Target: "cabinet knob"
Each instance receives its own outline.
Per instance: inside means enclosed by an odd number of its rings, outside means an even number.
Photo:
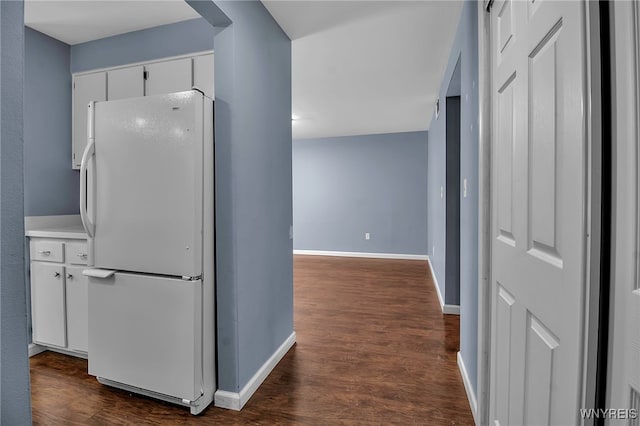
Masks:
[[[72,279],[73,277],[73,275],[71,274],[67,274],[66,277],[68,279]]]
[[[47,256],[51,254],[51,251],[49,250],[39,250],[39,253],[43,255],[47,255]]]
[[[61,274],[59,272],[55,272],[54,275],[54,277],[58,278],[58,276],[59,278]]]
[[[87,254],[83,253],[79,253],[76,255],[80,258],[86,258],[87,256]]]

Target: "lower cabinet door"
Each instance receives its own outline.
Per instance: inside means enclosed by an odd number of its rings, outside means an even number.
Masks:
[[[82,274],[82,270],[87,267],[75,267],[67,266],[65,279],[66,283],[66,295],[67,343],[70,350],[88,352],[88,278]]]
[[[62,347],[66,347],[66,334],[65,289],[64,266],[41,262],[31,262],[32,317],[33,341],[37,343]]]

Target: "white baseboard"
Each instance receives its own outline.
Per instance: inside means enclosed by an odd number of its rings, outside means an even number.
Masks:
[[[47,351],[47,348],[33,343],[29,343],[28,346],[28,356],[31,357],[43,352]]]
[[[474,424],[478,425],[477,412],[477,401],[474,389],[472,389],[470,380],[460,352],[457,352],[457,361],[458,367],[462,377],[463,382],[474,420]]]
[[[254,375],[242,389],[239,393],[230,392],[221,390],[215,391],[214,402],[214,406],[233,410],[240,411],[263,382],[279,362],[296,342],[296,332],[292,333]]]
[[[437,294],[441,308],[442,312],[445,314],[449,314],[460,315],[460,305],[455,305],[445,304],[443,297],[434,272],[433,267],[431,263],[429,258],[427,256],[427,261],[429,265],[430,272],[434,283]]]
[[[373,258],[388,259],[419,260],[428,260],[428,255],[407,254],[385,253],[357,252],[332,251],[310,250],[296,250],[292,253],[299,255],[330,256],[343,257]]]

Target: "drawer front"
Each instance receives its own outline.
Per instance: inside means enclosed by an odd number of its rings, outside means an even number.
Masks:
[[[87,243],[84,241],[80,242],[69,242],[65,243],[66,258],[66,262],[70,264],[87,265]]]
[[[64,257],[63,253],[64,247],[64,243],[59,241],[51,240],[32,240],[30,244],[30,250],[31,260],[57,262],[64,262]]]

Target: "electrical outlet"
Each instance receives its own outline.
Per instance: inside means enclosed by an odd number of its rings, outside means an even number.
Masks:
[[[436,255],[435,254],[435,245],[433,245],[432,248],[432,256]]]
[[[463,179],[463,198],[466,198],[467,196],[467,178]]]
[[[367,232],[365,234],[365,240],[370,240],[370,234],[371,233]]]
[[[440,188],[440,196],[442,200],[444,197],[444,188],[442,185]]]
[[[289,239],[293,240],[293,227],[294,226],[290,225],[289,230]]]

